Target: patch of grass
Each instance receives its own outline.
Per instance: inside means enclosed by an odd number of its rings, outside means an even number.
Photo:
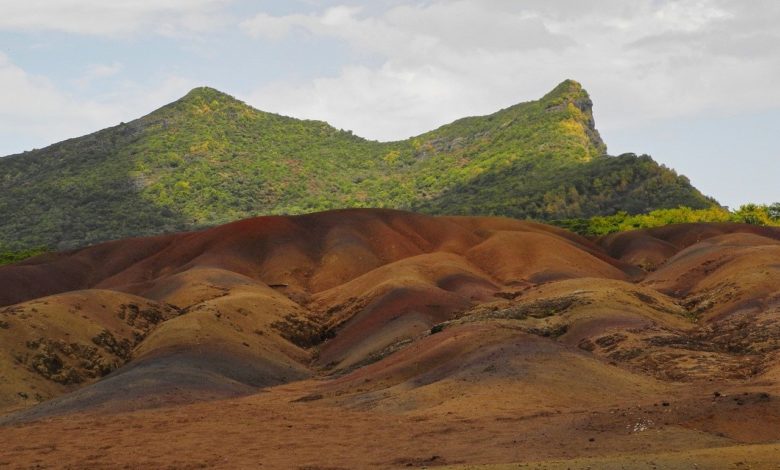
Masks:
[[[19,262],[32,257],[48,252],[49,250],[43,247],[38,247],[36,248],[31,248],[19,250],[3,250],[0,247],[0,266]]]

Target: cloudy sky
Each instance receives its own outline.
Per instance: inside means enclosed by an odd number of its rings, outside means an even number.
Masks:
[[[305,118],[321,119],[368,138],[383,140],[406,138],[466,115],[486,114],[515,103],[538,98],[566,77],[583,83],[595,102],[595,119],[612,155],[627,152],[644,153],[690,177],[696,186],[731,207],[747,202],[780,202],[780,151],[776,141],[780,131],[780,3],[776,0],[533,0],[369,1],[259,0],[0,0],[0,156],[42,146],[139,117],[201,85],[216,87],[260,109]]]

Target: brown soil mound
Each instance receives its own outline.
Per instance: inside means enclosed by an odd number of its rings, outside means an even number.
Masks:
[[[617,234],[594,241],[537,223],[487,217],[434,217],[389,210],[345,210],[291,217],[260,217],[198,232],[116,241],[0,268],[0,438],[5,442],[0,464],[15,467],[148,467],[379,468],[535,462],[541,468],[635,465],[645,454],[672,467],[713,461],[709,455],[738,456],[744,464],[764,465],[780,436],[780,230],[733,224],[690,224]],[[755,444],[755,460],[742,455],[735,444]]]

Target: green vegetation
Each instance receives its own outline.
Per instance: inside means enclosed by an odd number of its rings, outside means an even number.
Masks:
[[[19,262],[24,260],[44,253],[48,251],[46,248],[33,248],[16,251],[12,251],[6,250],[0,247],[0,266]]]
[[[682,223],[715,222],[733,222],[767,226],[780,226],[780,203],[770,205],[746,204],[733,211],[718,207],[697,210],[686,207],[656,210],[645,214],[636,214],[632,215],[622,211],[610,216],[597,216],[587,219],[573,219],[552,221],[551,223],[586,236],[595,237],[617,232],[646,228],[650,228]]]
[[[181,99],[139,119],[42,149],[0,159],[0,243],[13,251],[40,245],[62,250],[110,239],[194,229],[257,215],[303,213],[343,207],[389,207],[431,213],[501,215],[542,220],[584,218],[624,211],[631,214],[684,205],[700,210],[718,205],[695,189],[686,178],[644,156],[629,154],[611,158],[594,125],[590,98],[578,83],[566,80],[540,100],[519,104],[486,116],[465,118],[409,140],[385,143],[366,140],[318,121],[299,120],[253,109],[238,100],[210,88],[196,88]]]

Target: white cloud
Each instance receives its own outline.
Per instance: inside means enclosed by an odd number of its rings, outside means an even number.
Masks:
[[[439,47],[462,48],[470,51],[481,50],[555,49],[559,50],[574,43],[571,39],[551,32],[536,14],[523,12],[495,12],[479,3],[471,1],[458,1],[416,6],[403,5],[391,9],[380,17],[364,16],[362,7],[338,6],[327,9],[321,14],[296,14],[278,17],[262,13],[241,23],[241,27],[251,36],[278,39],[298,30],[345,40],[357,48],[390,56],[415,55],[422,51],[430,51]]]
[[[6,132],[46,136],[69,137],[71,132],[75,132],[85,123],[97,124],[104,121],[107,111],[92,101],[78,102],[61,93],[48,79],[31,75],[9,61],[4,55],[0,54],[0,119]]]
[[[693,2],[669,2],[662,6],[654,15],[662,22],[670,25],[672,30],[685,31],[696,31],[708,25],[714,20],[719,20],[728,18],[732,16],[729,12],[708,1],[697,1]]]
[[[75,84],[82,89],[88,87],[95,81],[108,78],[115,76],[121,72],[123,68],[122,64],[118,62],[113,62],[109,64],[91,64],[86,67],[81,77],[75,80]]]
[[[88,66],[86,72],[85,76],[93,79],[110,77],[115,75],[120,72],[123,67],[121,63],[117,62],[114,62],[110,64],[92,64]]]
[[[291,28],[293,23],[289,17],[283,18],[277,17],[264,13],[260,13],[251,18],[241,23],[241,28],[248,34],[253,37],[263,37],[269,39],[279,39],[289,34]],[[306,20],[306,16],[301,15],[299,20]]]
[[[405,137],[418,133],[421,129],[421,123],[441,123],[441,110],[430,107],[431,101],[456,103],[463,93],[462,86],[449,71],[432,67],[425,70],[412,70],[392,64],[386,64],[377,70],[364,66],[346,66],[338,77],[317,79],[305,84],[277,84],[266,87],[246,97],[248,102],[261,109],[279,111],[299,118],[324,119],[336,126],[354,130],[360,135],[377,138]]]
[[[10,61],[6,56],[0,53],[0,121],[2,128],[0,135],[0,156],[28,149],[17,146],[31,143],[38,148],[58,141],[96,131],[102,128],[139,117],[164,104],[180,97],[194,86],[194,82],[180,77],[168,76],[152,86],[144,86],[134,83],[126,83],[108,95],[85,99],[67,94],[46,78],[30,74]],[[111,67],[98,67],[92,72],[106,74],[112,72]]]
[[[148,31],[159,34],[168,35],[208,31],[220,24],[223,17],[220,8],[229,0],[28,0],[0,0],[0,30],[29,32],[34,31],[55,31],[79,34],[109,36],[124,35],[141,31]]]
[[[375,13],[349,6],[334,7],[319,13],[276,16],[261,14],[242,23],[243,30],[255,38],[294,39],[299,34],[342,40],[358,53],[355,63],[345,65],[337,75],[296,82],[281,82],[261,87],[248,96],[249,102],[263,109],[323,119],[371,138],[392,139],[410,136],[466,114],[486,113],[515,102],[537,98],[567,77],[581,81],[594,97],[600,128],[609,129],[641,125],[649,120],[707,113],[726,114],[780,106],[780,88],[772,83],[780,70],[780,55],[763,41],[777,38],[780,9],[763,0],[758,10],[736,0],[643,0],[632,2],[607,0],[598,8],[578,0],[549,2],[545,0],[483,2],[476,0],[459,0],[400,5]]]

